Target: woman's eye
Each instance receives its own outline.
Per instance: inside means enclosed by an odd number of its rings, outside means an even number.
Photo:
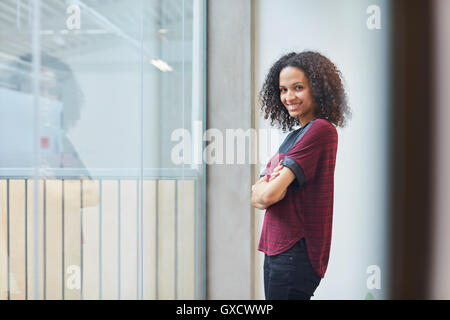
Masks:
[[[301,86],[296,86],[296,89],[299,90],[303,89],[303,87]]]

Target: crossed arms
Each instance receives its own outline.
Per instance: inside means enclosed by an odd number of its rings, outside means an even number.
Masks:
[[[252,187],[252,191],[251,202],[252,206],[259,209],[265,209],[273,204],[278,202],[283,199],[291,182],[295,179],[295,175],[290,169],[279,164],[274,170],[269,179],[265,176],[261,177]]]

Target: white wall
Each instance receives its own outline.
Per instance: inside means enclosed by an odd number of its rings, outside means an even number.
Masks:
[[[315,1],[297,0],[256,0],[255,5],[255,89],[259,90],[270,67],[281,55],[293,51],[316,50],[330,58],[343,73],[353,117],[346,128],[338,130],[339,140],[335,176],[335,193],[332,243],[328,269],[313,299],[364,299],[369,292],[377,299],[388,299],[387,281],[388,277],[388,227],[386,223],[387,208],[387,198],[389,190],[387,154],[389,146],[388,136],[389,120],[389,37],[390,29],[388,24],[389,2],[381,0],[364,1],[358,0],[319,0]],[[365,24],[369,16],[366,12],[367,7],[374,4],[381,8],[381,30],[369,30]],[[366,282],[369,275],[366,271],[369,265],[378,265],[381,270],[381,289],[368,289]],[[264,298],[261,271],[256,298]],[[260,117],[259,128],[269,128],[268,121]],[[259,263],[262,270],[263,255],[259,254]],[[259,226],[264,214],[258,213]],[[263,165],[268,159],[261,159]],[[276,153],[277,146],[271,151]],[[254,107],[259,113],[259,106]]]

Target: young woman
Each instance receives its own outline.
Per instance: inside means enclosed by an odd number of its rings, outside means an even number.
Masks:
[[[272,124],[277,123],[283,131],[292,130],[294,126],[301,125],[298,129],[290,132],[257,181],[252,187],[252,206],[261,209],[266,209],[262,231],[258,250],[265,252],[264,270],[265,299],[310,299],[324,275],[327,267],[331,242],[333,207],[334,172],[338,138],[335,126],[343,127],[347,118],[350,114],[340,72],[330,60],[316,52],[303,52],[301,53],[290,53],[282,57],[271,67],[260,94],[260,98],[265,119],[270,118]]]

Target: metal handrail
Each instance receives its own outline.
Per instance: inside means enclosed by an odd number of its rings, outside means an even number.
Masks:
[[[56,168],[54,169],[40,168],[38,172],[37,178],[48,179],[52,178],[63,179],[78,179],[81,177],[86,177],[94,179],[138,179],[142,177],[145,179],[166,179],[170,180],[175,179],[198,179],[203,172],[198,170],[189,168],[144,168],[142,172],[140,168],[94,168],[90,169],[68,168]],[[0,179],[22,179],[26,178],[31,179],[35,177],[35,168],[0,168]],[[50,169],[52,173],[48,173]]]

